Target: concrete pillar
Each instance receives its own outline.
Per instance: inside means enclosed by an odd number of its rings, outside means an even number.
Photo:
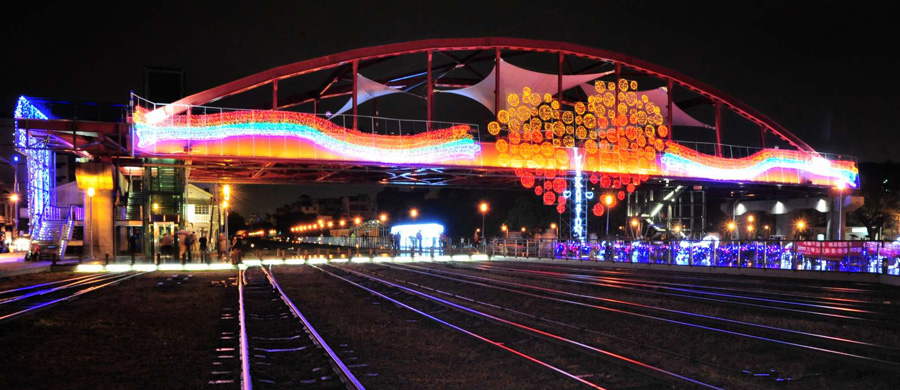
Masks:
[[[114,235],[113,191],[109,190],[95,190],[95,194],[92,198],[85,193],[84,197],[85,213],[85,219],[84,223],[85,229],[85,240],[91,239],[90,242],[85,241],[85,250],[90,250],[91,246],[91,242],[93,243],[93,259],[103,259],[107,253],[111,258],[114,254],[114,246],[113,233]]]

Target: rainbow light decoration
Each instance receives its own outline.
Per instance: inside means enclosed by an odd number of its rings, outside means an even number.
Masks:
[[[337,156],[331,159],[399,164],[430,164],[458,160],[475,160],[480,152],[480,147],[469,133],[469,125],[457,125],[449,128],[424,132],[419,134],[395,136],[366,133],[340,126],[311,114],[282,111],[237,111],[198,115],[178,115],[150,124],[147,120],[147,109],[137,107],[134,113],[133,120],[136,139],[136,149],[157,154],[159,145],[177,146],[187,150],[203,142],[230,140],[255,145],[255,141],[265,138],[286,138],[311,144]]]
[[[717,157],[704,154],[674,142],[667,142],[666,152],[659,158],[663,176],[685,177],[734,182],[762,182],[806,184],[829,186],[836,186],[842,183],[852,188],[858,188],[858,169],[853,161],[830,161],[815,153],[791,150],[771,149],[764,149],[748,157],[735,159]]]
[[[29,234],[36,239],[49,239],[49,232],[41,228],[44,213],[51,205],[55,182],[55,171],[54,154],[50,149],[45,147],[45,142],[31,135],[26,131],[19,128],[18,120],[15,120],[15,145],[20,153],[26,156],[26,166],[28,174],[27,189],[27,198],[29,214]],[[14,119],[40,119],[45,120],[50,119],[25,97],[20,95],[14,114]]]

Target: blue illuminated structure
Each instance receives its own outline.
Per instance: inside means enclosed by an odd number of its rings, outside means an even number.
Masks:
[[[420,224],[394,225],[390,228],[391,235],[399,235],[400,243],[400,248],[439,249],[441,245],[440,238],[444,231],[444,227],[436,223],[424,223]],[[417,242],[417,236],[421,233],[421,242]]]
[[[46,212],[52,204],[55,180],[55,171],[54,154],[47,146],[47,140],[43,140],[33,136],[25,129],[20,129],[18,119],[50,119],[46,115],[24,96],[20,96],[14,113],[15,123],[15,145],[18,151],[26,157],[26,164],[28,177],[27,196],[29,219],[29,233],[34,240],[50,239],[50,232],[41,229]]]
[[[830,243],[819,241],[735,241],[721,242],[712,235],[700,241],[679,240],[675,241],[593,241],[585,243],[575,241],[555,243],[554,257],[559,258],[627,263],[662,264],[681,266],[824,271],[900,275],[900,241],[894,242],[863,241],[853,242],[841,241]],[[831,245],[840,245],[837,249]]]

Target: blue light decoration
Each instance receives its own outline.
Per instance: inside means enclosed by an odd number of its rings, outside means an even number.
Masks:
[[[576,259],[586,261],[603,261],[701,267],[749,268],[885,274],[900,275],[900,241],[890,242],[861,241],[857,242],[785,241],[737,241],[721,242],[715,236],[708,236],[700,241],[681,240],[673,241],[594,241],[585,243],[577,241],[557,242],[554,248],[555,259]]]
[[[29,218],[29,233],[33,239],[47,239],[51,237],[50,232],[42,228],[44,215],[52,204],[55,173],[54,155],[46,146],[46,140],[42,140],[29,134],[26,130],[19,128],[18,119],[50,119],[24,96],[20,96],[14,113],[15,123],[15,145],[19,153],[25,156],[28,177],[27,184],[27,198]]]

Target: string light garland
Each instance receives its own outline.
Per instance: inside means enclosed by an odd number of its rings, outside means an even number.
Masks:
[[[853,161],[830,161],[815,153],[778,149],[764,149],[748,157],[735,159],[718,157],[701,153],[682,145],[669,141],[665,154],[661,156],[660,163],[663,175],[699,178],[722,181],[746,181],[788,183],[833,186],[837,183],[846,183],[849,187],[858,188],[858,169]]]
[[[341,156],[368,161],[402,164],[429,163],[457,160],[474,160],[480,152],[480,147],[473,139],[468,125],[457,125],[449,128],[412,135],[395,136],[366,133],[340,126],[311,114],[281,111],[238,111],[189,116],[177,115],[150,125],[146,119],[147,109],[139,107],[134,111],[133,120],[138,149],[153,152],[153,147],[164,142],[200,142],[219,141],[227,139],[248,140],[261,137],[283,137],[307,141],[318,147]]]
[[[37,119],[48,120],[48,116],[35,106],[25,96],[20,96],[14,113],[15,123],[15,144],[21,154],[26,155],[26,169],[28,174],[27,193],[27,198],[29,218],[29,235],[35,239],[46,240],[52,238],[52,233],[44,221],[44,217],[52,202],[52,197],[54,190],[56,168],[53,161],[54,156],[51,150],[46,146],[45,141],[31,135],[26,131],[19,128],[18,119]]]

